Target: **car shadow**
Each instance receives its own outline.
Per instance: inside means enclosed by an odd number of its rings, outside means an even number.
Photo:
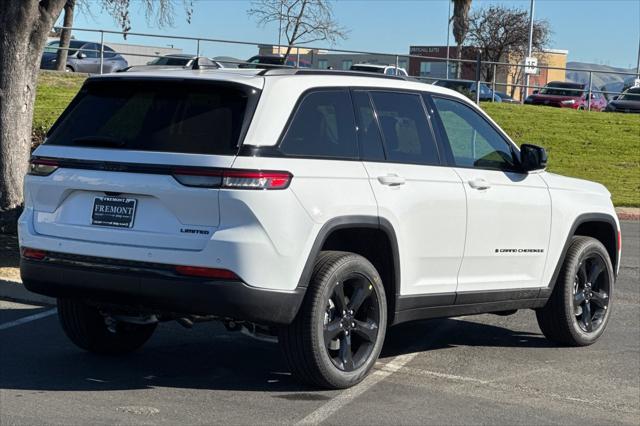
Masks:
[[[253,339],[236,332],[229,332],[217,323],[198,324],[191,330],[184,330],[175,323],[161,324],[152,339],[139,350],[126,356],[112,357],[99,356],[81,351],[67,340],[53,316],[48,318],[0,331],[0,389],[9,389],[31,391],[86,391],[143,389],[157,387],[262,392],[272,393],[273,397],[291,400],[320,400],[332,398],[333,393],[300,384],[289,373],[278,345]],[[389,329],[380,361],[400,354],[447,349],[455,346],[546,347],[550,345],[539,335],[514,331],[502,327],[456,319],[441,319],[404,324]]]

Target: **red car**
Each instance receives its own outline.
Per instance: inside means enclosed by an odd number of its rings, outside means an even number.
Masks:
[[[553,81],[549,83],[538,92],[536,92],[525,99],[525,104],[540,105],[578,109],[588,109],[588,93],[583,91],[588,89],[587,84],[578,83]],[[607,102],[605,98],[601,93],[592,91],[591,96],[591,110],[596,111],[601,111],[605,109]]]

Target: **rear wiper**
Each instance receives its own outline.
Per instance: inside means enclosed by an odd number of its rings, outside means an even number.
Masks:
[[[91,136],[86,136],[75,138],[71,141],[75,144],[80,144],[102,146],[111,146],[120,147],[124,146],[126,142],[124,140],[112,137],[96,135]]]

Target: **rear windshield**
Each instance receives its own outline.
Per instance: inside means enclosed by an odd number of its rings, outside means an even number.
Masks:
[[[254,105],[256,90],[246,90],[243,86],[226,83],[205,83],[180,80],[146,81],[107,80],[87,83],[52,129],[45,143],[53,145],[100,147],[133,150],[223,155],[233,155],[237,153],[241,134],[249,104]]]

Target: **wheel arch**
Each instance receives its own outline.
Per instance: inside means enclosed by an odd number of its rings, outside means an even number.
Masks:
[[[577,236],[585,236],[594,238],[602,243],[608,252],[611,259],[614,271],[614,275],[617,275],[619,261],[618,234],[618,227],[616,219],[612,215],[601,213],[587,213],[578,216],[575,220],[572,225],[548,286],[540,292],[540,297],[547,297],[551,295],[561,269],[566,257],[567,252],[571,243],[572,237]]]
[[[396,306],[396,296],[400,287],[400,264],[398,243],[395,231],[391,223],[385,219],[374,216],[365,216],[355,215],[336,217],[326,222],[320,230],[317,235],[302,272],[299,282],[298,287],[306,288],[311,278],[315,261],[320,252],[324,250],[336,250],[352,252],[363,256],[375,266],[381,276],[387,297],[387,310],[389,318],[393,318]]]

